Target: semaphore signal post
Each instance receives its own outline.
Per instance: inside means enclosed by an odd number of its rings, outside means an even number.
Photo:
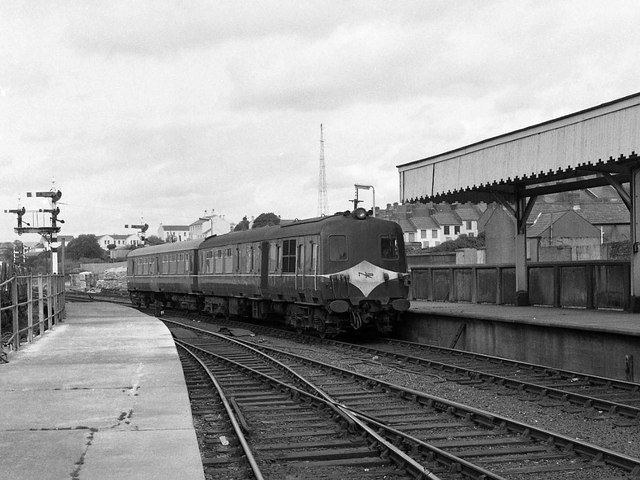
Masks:
[[[64,223],[64,220],[58,218],[60,210],[57,204],[62,195],[60,190],[55,191],[37,192],[27,192],[27,197],[42,197],[50,199],[51,205],[50,209],[27,210],[24,206],[20,208],[11,210],[5,210],[5,213],[13,213],[17,214],[17,226],[13,230],[19,235],[30,233],[36,233],[48,240],[51,246],[52,274],[58,274],[57,235],[60,230],[58,223]],[[39,214],[50,214],[50,225],[33,225],[26,222],[23,218],[25,214],[30,214],[35,218]]]

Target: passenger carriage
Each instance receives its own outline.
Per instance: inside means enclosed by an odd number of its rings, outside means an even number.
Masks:
[[[148,304],[151,299],[206,311],[216,315],[237,315],[263,320],[272,313],[285,318],[285,323],[298,330],[311,330],[327,335],[369,327],[385,333],[391,330],[400,313],[408,309],[408,279],[401,227],[393,222],[369,217],[362,208],[355,211],[298,221],[286,224],[215,236],[203,240],[138,249],[128,256],[130,268],[141,273],[132,274],[132,299],[138,303]],[[168,267],[163,263],[168,256]]]

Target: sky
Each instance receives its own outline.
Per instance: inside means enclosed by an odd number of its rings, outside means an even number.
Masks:
[[[269,211],[286,219],[315,217],[318,212],[320,127],[323,123],[328,214],[351,208],[356,184],[373,185],[377,206],[399,201],[399,165],[639,92],[640,4],[636,1],[409,0],[317,1],[109,0],[1,0],[0,5],[0,241],[38,241],[37,235],[15,235],[16,215],[2,212],[23,206],[29,211],[50,207],[44,199],[27,197],[27,192],[61,190],[62,235],[134,233],[125,224],[149,223],[149,234],[156,234],[159,225],[189,225],[206,211],[224,215],[231,223]],[[48,222],[41,214],[26,213],[25,220],[40,227]],[[372,206],[373,190],[358,193],[367,208]]]

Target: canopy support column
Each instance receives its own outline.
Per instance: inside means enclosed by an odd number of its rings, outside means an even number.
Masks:
[[[516,227],[514,249],[515,259],[516,301],[516,306],[524,306],[529,305],[529,296],[527,262],[526,222],[536,202],[537,196],[533,196],[527,201],[524,188],[518,187],[515,192],[515,208],[510,204],[504,196],[499,193],[493,192],[495,197],[507,210],[516,219]]]
[[[631,251],[630,280],[630,301],[629,310],[633,312],[640,312],[640,168],[636,168],[631,171],[631,179],[630,183],[631,197],[631,237],[632,247]]]

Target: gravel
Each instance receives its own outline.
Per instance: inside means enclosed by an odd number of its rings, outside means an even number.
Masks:
[[[249,339],[253,342],[306,356],[312,359],[408,388],[487,411],[525,423],[537,428],[561,434],[571,438],[603,447],[636,458],[640,458],[640,423],[631,424],[617,415],[610,415],[605,411],[568,409],[568,405],[556,406],[556,402],[546,402],[552,405],[547,407],[544,401],[533,401],[530,396],[505,395],[506,389],[485,389],[449,382],[436,375],[423,375],[402,371],[402,362],[386,360],[382,362],[376,356],[364,361],[358,358],[350,357],[348,352],[335,347],[301,343],[279,338],[258,335]],[[578,479],[573,475],[572,480]]]

